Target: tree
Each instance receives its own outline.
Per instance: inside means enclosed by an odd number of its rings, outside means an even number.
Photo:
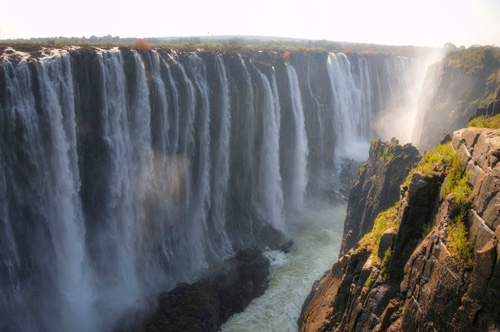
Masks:
[[[134,49],[142,51],[148,51],[152,50],[152,48],[150,44],[145,41],[141,39],[139,39],[134,42],[132,46],[132,49]]]

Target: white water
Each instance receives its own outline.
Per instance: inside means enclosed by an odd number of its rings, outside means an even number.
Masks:
[[[303,212],[288,217],[287,223],[290,233],[295,242],[289,254],[274,251],[266,253],[271,262],[269,287],[263,295],[253,300],[243,313],[233,315],[222,327],[223,332],[247,332],[262,331],[283,332],[298,331],[297,323],[303,303],[310,291],[313,283],[329,270],[337,257],[342,236],[346,205],[333,206],[330,202],[307,202]]]
[[[263,129],[262,146],[260,154],[260,159],[258,185],[256,199],[258,204],[257,208],[270,222],[275,228],[280,230],[285,231],[285,225],[283,219],[283,196],[279,166],[279,128],[278,124],[280,119],[279,110],[279,103],[275,102],[273,98],[275,95],[267,78],[263,73],[259,71],[259,75],[262,81],[264,89],[262,108],[263,118]]]
[[[293,168],[292,175],[292,181],[290,197],[290,206],[299,210],[303,207],[305,193],[308,180],[307,163],[307,158],[309,153],[308,142],[305,127],[304,113],[298,79],[295,69],[291,65],[287,65],[287,72],[290,85],[290,93],[292,100],[292,104],[295,128],[292,138],[295,142],[295,148],[293,161],[290,167]]]
[[[365,70],[360,70],[361,76],[358,84],[356,84],[352,71],[350,62],[345,54],[340,53],[338,54],[329,54],[327,68],[330,80],[333,97],[333,104],[335,136],[337,141],[336,148],[336,158],[347,157],[360,161],[364,160],[367,157],[369,148],[369,139],[374,136],[371,127],[372,108],[371,105],[371,86],[369,76]]]
[[[381,97],[381,86],[395,87],[408,68],[388,63],[377,64],[376,71],[362,56],[351,66],[344,54],[330,55],[329,71],[334,102],[331,109],[320,108],[320,94],[312,88],[310,77],[302,77],[304,71],[287,64],[286,72],[280,73],[271,68],[256,66],[247,58],[226,59],[217,55],[212,63],[199,55],[152,52],[147,55],[128,54],[115,49],[99,51],[86,67],[67,54],[56,54],[35,62],[33,67],[24,61],[16,64],[1,62],[6,87],[0,100],[0,167],[0,194],[0,219],[0,266],[5,272],[0,277],[0,330],[7,330],[55,332],[112,331],[117,320],[143,304],[143,299],[182,281],[194,281],[203,269],[252,239],[265,223],[289,233],[296,243],[290,255],[269,254],[278,260],[273,263],[270,290],[240,317],[256,316],[270,325],[265,314],[273,312],[277,326],[269,329],[255,323],[255,330],[289,330],[311,285],[333,262],[340,242],[344,208],[332,208],[325,205],[305,205],[307,183],[317,175],[311,165],[327,155],[316,147],[334,149],[332,135],[337,137],[336,146],[352,157],[359,151],[354,142],[367,143],[372,136],[371,117],[380,107],[374,100]],[[334,122],[311,128],[311,118],[320,119],[328,111]],[[270,303],[284,312],[285,316],[267,309]],[[380,82],[377,70],[384,73],[389,82]],[[311,100],[317,107],[309,108]]]

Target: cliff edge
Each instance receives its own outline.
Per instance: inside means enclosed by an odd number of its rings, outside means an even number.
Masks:
[[[357,245],[335,263],[329,273],[316,288],[316,293],[306,309],[300,327],[301,331],[500,331],[500,163],[500,130],[480,128],[466,128],[453,133],[452,142],[439,146],[426,154],[401,187],[400,203],[379,214],[375,220],[373,229],[360,240]]]
[[[349,195],[347,213],[344,228],[344,232],[340,252],[340,256],[342,256],[355,246],[360,239],[373,228],[373,224],[378,213],[392,206],[399,198],[400,186],[404,181],[411,168],[415,166],[420,159],[419,151],[409,143],[403,146],[399,145],[397,140],[393,138],[390,142],[386,143],[379,140],[372,140],[368,160],[361,166],[357,180],[353,183]]]

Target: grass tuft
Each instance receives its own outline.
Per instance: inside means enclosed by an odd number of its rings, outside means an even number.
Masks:
[[[474,127],[485,128],[500,129],[500,114],[499,114],[492,117],[484,116],[477,117],[471,120],[467,125],[467,127]]]
[[[384,232],[390,228],[398,228],[398,212],[399,200],[394,206],[382,212],[380,212],[375,220],[373,229],[362,238],[359,243],[359,248],[365,248],[372,252],[376,264],[376,258],[378,253],[378,249],[380,241]]]

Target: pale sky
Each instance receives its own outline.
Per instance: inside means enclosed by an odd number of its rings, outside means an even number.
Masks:
[[[255,0],[249,1],[227,0],[189,0],[167,1],[144,0],[138,1],[120,0],[90,0],[74,2],[66,0],[25,0],[20,2],[4,0],[0,7],[0,39],[67,36],[85,37],[110,35],[124,37],[143,37],[225,35],[250,35],[273,36],[400,45],[442,46],[447,42],[453,42],[456,46],[478,44],[492,44],[500,46],[500,0],[326,0]]]

